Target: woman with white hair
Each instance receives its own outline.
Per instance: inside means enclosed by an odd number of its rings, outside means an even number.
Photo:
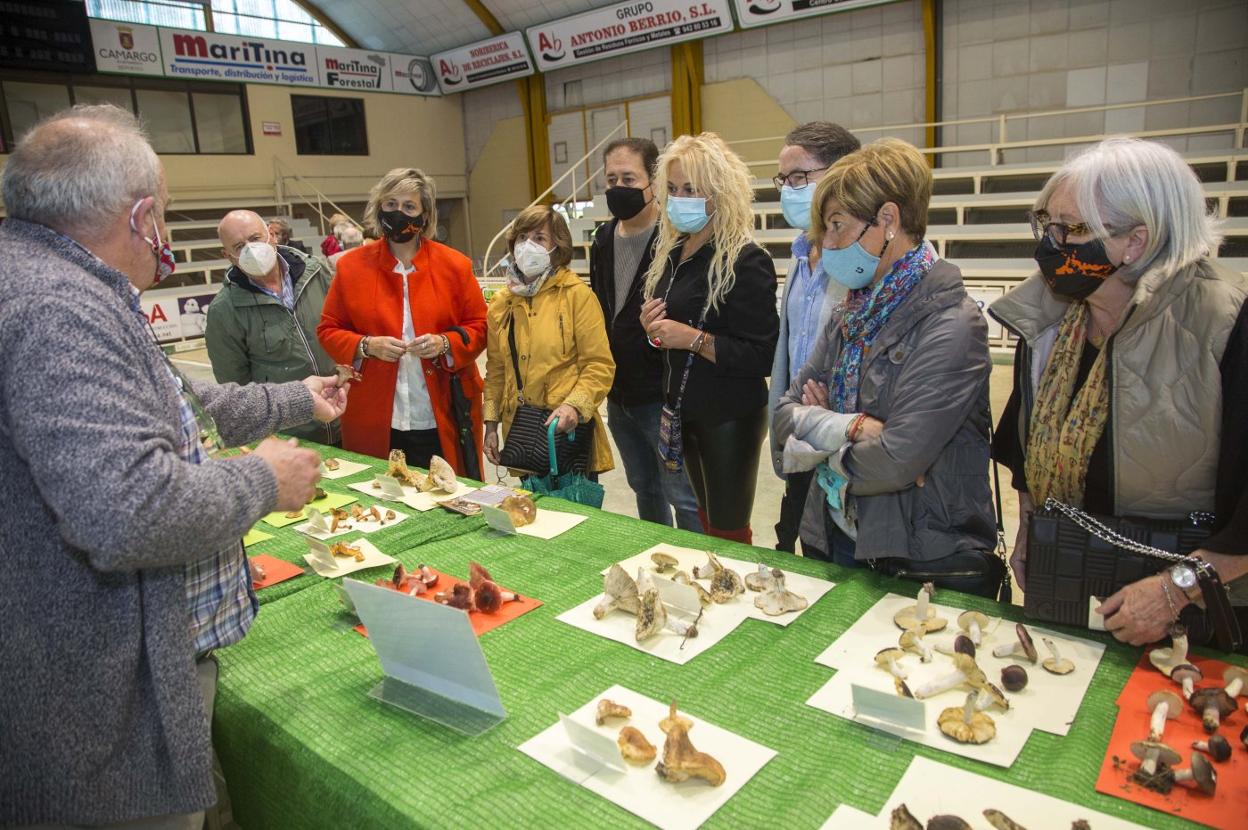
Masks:
[[[1051,498],[1093,514],[1179,520],[1196,511],[1215,513],[1214,534],[1196,554],[1210,563],[1227,586],[1248,571],[1248,446],[1243,428],[1248,421],[1248,279],[1220,265],[1215,257],[1221,240],[1197,177],[1177,153],[1162,144],[1116,137],[1102,142],[1068,161],[1045,185],[1031,213],[1039,272],[991,306],[991,314],[1020,338],[1015,361],[1015,387],[997,430],[993,456],[1011,468],[1020,499],[1020,528],[1011,566],[1026,589],[1028,514]],[[1161,639],[1180,616],[1185,624],[1202,629],[1198,605],[1204,602],[1190,567],[1183,565],[1131,584],[1106,599],[1098,610],[1117,639],[1138,645]]]
[[[677,137],[659,157],[653,189],[663,211],[652,261],[646,274],[642,324],[654,347],[664,350],[664,407],[660,430],[660,454],[669,470],[686,466],[704,526],[709,534],[748,543],[753,540],[750,525],[760,448],[767,431],[767,385],[779,329],[774,266],[769,255],[753,242],[751,177],[747,166],[716,134]]]

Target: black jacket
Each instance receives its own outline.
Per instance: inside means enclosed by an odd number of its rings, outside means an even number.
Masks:
[[[618,220],[612,219],[597,228],[590,253],[590,284],[602,308],[616,371],[609,399],[620,405],[629,406],[657,403],[662,400],[662,358],[658,350],[650,346],[640,321],[644,276],[650,266],[657,225],[651,235],[636,274],[623,276],[634,281],[622,308],[616,309],[616,275],[614,271],[614,235]]]
[[[708,311],[704,330],[715,337],[716,363],[695,356],[682,403],[682,418],[688,422],[718,423],[751,415],[767,405],[767,378],[770,374],[779,331],[776,294],[777,282],[772,258],[759,246],[751,242],[742,250],[734,264],[735,284],[716,310]],[[656,287],[655,297],[667,297],[667,318],[696,327],[708,294],[708,274],[713,248],[709,242],[681,264],[679,245],[670,255],[665,275]],[[674,406],[690,351],[665,349],[664,392],[667,404]],[[668,288],[675,274],[675,284]]]

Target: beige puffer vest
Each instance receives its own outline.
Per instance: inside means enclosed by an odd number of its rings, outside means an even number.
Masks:
[[[1169,276],[1151,270],[1139,279],[1125,323],[1109,343],[1111,395],[1109,429],[1115,515],[1176,519],[1196,510],[1212,512],[1219,452],[1222,403],[1220,365],[1225,346],[1248,292],[1248,278],[1204,258]],[[1027,440],[1031,406],[1067,304],[1051,293],[1038,272],[989,308],[992,315],[1027,342],[1031,356],[1028,388],[1023,390],[1020,435]]]

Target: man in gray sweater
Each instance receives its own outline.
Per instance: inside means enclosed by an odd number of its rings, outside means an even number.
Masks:
[[[197,656],[204,665],[208,650],[193,643],[227,644],[241,637],[255,612],[240,537],[263,513],[299,508],[313,496],[319,457],[288,442],[269,438],[247,457],[212,458],[223,445],[237,445],[312,419],[331,421],[346,408],[346,390],[329,377],[279,385],[219,386],[186,382],[160,350],[139,305],[137,295],[173,270],[162,216],[169,199],[160,162],[129,113],[112,106],[69,109],[31,129],[9,158],[2,177],[7,218],[0,227],[0,483],[0,546],[7,564],[0,585],[0,825],[105,825],[143,820],[143,827],[193,827],[213,801],[208,707],[197,683]]]

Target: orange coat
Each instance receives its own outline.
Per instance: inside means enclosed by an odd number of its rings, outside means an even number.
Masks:
[[[452,411],[450,377],[456,373],[471,404],[473,438],[480,466],[482,438],[481,399],[483,384],[475,360],[486,347],[486,304],[467,257],[444,245],[425,238],[411,264],[416,268],[408,277],[412,319],[416,336],[429,333],[446,334],[452,347],[447,357],[421,361],[444,456],[459,474],[465,470]],[[325,350],[336,363],[351,364],[363,335],[403,338],[402,284],[393,269],[397,262],[384,238],[348,252],[337,262],[337,272],[324,303],[317,336]],[[390,429],[399,364],[365,358],[360,368],[364,381],[352,385],[347,410],[341,420],[344,449],[385,459],[390,449]],[[461,328],[469,338],[467,345],[452,327]]]

